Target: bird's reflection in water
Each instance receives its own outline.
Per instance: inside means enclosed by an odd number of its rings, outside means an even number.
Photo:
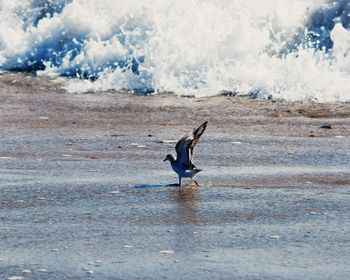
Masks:
[[[172,193],[172,200],[177,203],[177,222],[180,224],[195,224],[198,222],[197,211],[198,193],[198,189],[195,185],[191,184],[182,187],[174,189]]]
[[[171,199],[174,204],[175,209],[173,218],[174,230],[173,234],[174,240],[174,249],[188,252],[188,256],[190,257],[192,251],[193,251],[197,234],[200,227],[201,221],[198,208],[199,194],[199,188],[194,185],[187,185],[180,188],[173,189],[171,195]]]

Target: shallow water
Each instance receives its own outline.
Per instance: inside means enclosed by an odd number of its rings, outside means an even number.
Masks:
[[[15,192],[2,189],[1,193],[6,202],[1,212],[1,261],[0,267],[2,276],[21,275],[23,269],[31,269],[33,273],[28,279],[40,279],[85,278],[85,269],[92,270],[96,279],[115,278],[127,279],[132,277],[151,278],[187,279],[192,277],[227,279],[234,277],[245,279],[317,279],[326,276],[330,279],[346,279],[349,272],[348,242],[349,208],[350,193],[341,186],[328,191],[323,188],[305,189],[288,189],[198,188],[187,187],[182,189],[172,187],[137,188],[106,184],[86,183],[82,185],[51,185],[40,184],[40,188],[23,186]],[[39,272],[39,268],[46,268],[48,272]],[[120,193],[109,193],[117,189]]]
[[[61,133],[43,133],[38,130],[33,134],[24,134],[19,130],[4,130],[0,139],[0,149],[12,149],[11,157],[0,159],[1,226],[0,231],[0,274],[4,279],[11,275],[24,275],[23,268],[33,272],[24,279],[83,279],[91,272],[94,279],[128,279],[133,278],[152,279],[156,278],[179,279],[199,278],[204,279],[316,279],[348,279],[349,266],[350,182],[349,163],[332,156],[332,151],[349,146],[348,139],[304,139],[302,150],[298,139],[272,138],[242,136],[240,148],[233,148],[226,134],[217,140],[222,144],[219,149],[207,140],[218,137],[208,131],[197,149],[197,165],[205,169],[198,177],[199,188],[186,184],[181,188],[169,185],[177,181],[176,176],[160,156],[173,149],[172,145],[158,143],[151,137],[146,138],[133,134],[117,140],[109,135],[90,135],[79,132]],[[257,163],[245,148],[255,154],[254,146],[267,156]],[[319,151],[316,143],[324,141],[330,144]],[[289,147],[288,152],[276,148],[282,142]],[[148,148],[138,148],[128,143],[141,143]],[[294,156],[285,161],[283,152]],[[116,145],[122,145],[123,149],[113,150]],[[246,161],[234,164],[238,158]],[[349,150],[343,150],[346,158]],[[158,137],[166,139],[165,134]]]

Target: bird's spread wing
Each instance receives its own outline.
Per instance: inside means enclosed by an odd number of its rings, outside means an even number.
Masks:
[[[181,164],[187,169],[191,169],[195,168],[195,167],[193,163],[193,151],[199,139],[204,132],[206,128],[207,124],[207,121],[200,126],[191,133],[185,136],[177,143],[175,148],[177,153],[177,161]]]

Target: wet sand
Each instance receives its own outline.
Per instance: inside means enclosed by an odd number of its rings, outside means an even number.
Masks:
[[[0,75],[0,180],[0,275],[2,280],[12,276],[21,276],[25,279],[315,279],[348,279],[350,267],[350,104],[322,104],[303,102],[269,101],[237,97],[222,96],[197,99],[162,94],[155,96],[140,96],[124,93],[71,94],[61,90],[62,84],[27,75],[9,73]],[[195,152],[197,166],[205,170],[196,177],[201,187],[197,188],[186,181],[182,189],[167,184],[177,183],[177,177],[163,160],[166,154],[173,151],[174,145],[163,140],[175,140],[207,119],[209,125]],[[324,124],[331,125],[332,129],[320,128]]]

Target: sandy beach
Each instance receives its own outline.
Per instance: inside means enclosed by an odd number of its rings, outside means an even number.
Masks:
[[[18,276],[27,279],[312,279],[348,279],[350,272],[350,103],[325,103],[273,101],[234,96],[222,96],[199,98],[179,97],[168,94],[148,96],[119,92],[75,94],[65,92],[59,82],[27,74],[3,73],[0,77],[0,198],[0,279]],[[195,151],[195,165],[205,170],[197,176],[199,188],[185,180],[182,189],[169,185],[177,182],[177,176],[163,160],[166,154],[174,152],[174,142],[207,119],[209,124]]]

